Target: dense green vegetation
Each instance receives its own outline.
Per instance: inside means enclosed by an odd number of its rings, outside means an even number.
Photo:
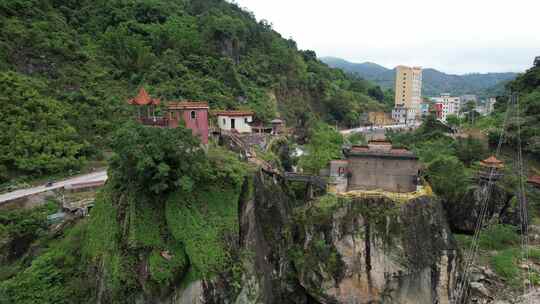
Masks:
[[[413,150],[418,156],[420,160],[425,166],[424,174],[436,193],[444,199],[448,201],[459,201],[466,192],[468,188],[471,184],[469,180],[474,169],[470,167],[476,162],[487,157],[487,152],[480,140],[471,137],[463,139],[454,139],[446,135],[450,130],[444,125],[437,121],[433,114],[426,117],[421,127],[414,132],[406,133],[400,133],[390,132],[386,134],[392,142],[394,146],[403,146]]]
[[[327,167],[330,160],[340,159],[342,154],[341,150],[344,141],[342,136],[338,131],[326,124],[322,123],[318,123],[315,127],[311,129],[308,139],[308,142],[305,146],[305,154],[300,159],[299,164],[303,170],[304,170],[308,173],[318,175],[320,170]]]
[[[112,132],[131,116],[125,100],[136,93],[139,86],[144,86],[153,96],[168,100],[182,99],[208,100],[212,109],[247,108],[255,110],[258,118],[267,121],[277,116],[286,119],[288,125],[303,125],[315,118],[321,118],[333,124],[356,125],[360,112],[383,107],[384,93],[370,82],[352,77],[339,70],[329,68],[318,60],[314,51],[298,51],[295,41],[284,39],[265,21],[258,22],[251,14],[224,0],[170,1],[149,0],[45,1],[12,0],[0,2],[0,87],[3,93],[0,99],[4,105],[0,111],[1,129],[10,131],[0,134],[1,157],[0,162],[0,176],[6,178],[15,174],[47,174],[81,166],[85,159],[99,156],[104,149],[109,147]]]
[[[233,245],[238,235],[238,204],[247,172],[245,164],[239,161],[237,155],[212,145],[206,154],[200,147],[198,138],[192,136],[191,131],[185,128],[169,129],[151,128],[128,122],[114,134],[111,146],[114,153],[110,161],[109,179],[105,187],[98,195],[89,220],[80,222],[65,231],[63,235],[45,244],[43,240],[47,230],[45,219],[47,208],[0,214],[0,235],[4,249],[11,254],[1,258],[13,267],[3,267],[0,283],[0,303],[63,303],[96,302],[96,284],[103,283],[105,287],[99,295],[103,301],[114,303],[132,303],[142,288],[148,296],[159,298],[167,295],[176,285],[203,278],[211,278],[239,266],[235,263],[237,250]],[[19,258],[29,252],[30,245],[39,248],[27,261]],[[24,244],[25,248],[11,248],[13,244]],[[139,272],[142,268],[149,270],[145,276]]]

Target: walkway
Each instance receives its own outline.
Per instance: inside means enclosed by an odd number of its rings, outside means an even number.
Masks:
[[[104,171],[99,171],[88,174],[82,175],[61,181],[55,182],[52,186],[48,187],[45,185],[38,186],[36,187],[18,190],[8,193],[0,194],[0,205],[18,199],[49,191],[59,189],[69,185],[90,182],[103,181],[107,181],[107,170],[102,170]]]

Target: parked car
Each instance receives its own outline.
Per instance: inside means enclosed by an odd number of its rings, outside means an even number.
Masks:
[[[48,187],[52,187],[54,185],[54,181],[48,181],[45,186]]]

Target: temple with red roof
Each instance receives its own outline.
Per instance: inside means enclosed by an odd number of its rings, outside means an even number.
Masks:
[[[208,118],[209,107],[207,102],[193,101],[179,101],[169,102],[166,107],[166,116],[156,116],[156,108],[161,105],[160,99],[152,98],[145,89],[141,87],[137,96],[128,100],[128,104],[132,105],[137,107],[137,120],[145,125],[159,127],[178,128],[182,123],[187,128],[192,130],[193,135],[198,136],[203,144],[208,144],[209,127]]]
[[[494,156],[491,156],[486,159],[479,162],[482,168],[478,171],[477,175],[480,181],[496,181],[500,179],[504,176],[501,169],[504,169],[504,162],[498,159]]]
[[[493,168],[500,169],[504,168],[504,162],[499,160],[494,156],[490,156],[490,157],[484,160],[480,161],[480,165],[487,168]]]

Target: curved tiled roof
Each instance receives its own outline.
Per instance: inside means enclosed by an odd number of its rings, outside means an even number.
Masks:
[[[138,94],[135,98],[128,100],[128,103],[132,105],[141,105],[139,106],[148,105],[159,105],[161,100],[157,99],[151,98],[149,94],[147,92],[143,87],[141,87]]]
[[[480,164],[483,166],[489,167],[500,168],[504,167],[504,163],[496,158],[495,156],[490,156],[490,157],[484,160],[480,161]]]

